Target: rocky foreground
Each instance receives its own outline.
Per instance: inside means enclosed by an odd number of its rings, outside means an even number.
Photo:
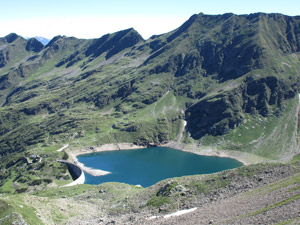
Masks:
[[[295,163],[287,165],[262,164],[246,167],[220,173],[216,175],[198,176],[187,177],[176,179],[172,179],[153,186],[147,190],[116,203],[124,209],[118,212],[109,210],[101,217],[86,218],[82,220],[77,218],[69,220],[68,224],[276,224],[284,222],[291,224],[300,224],[300,164]],[[191,209],[190,212],[177,216],[170,215],[178,210]],[[104,198],[106,191],[101,189],[101,194]]]
[[[189,176],[164,180],[148,188],[119,183],[106,183],[98,185],[79,185],[68,187],[50,186],[27,193],[17,194],[0,194],[0,224],[77,224],[81,225],[86,224],[300,224],[300,160],[295,160],[287,164],[277,163],[262,163],[238,168],[214,174]]]

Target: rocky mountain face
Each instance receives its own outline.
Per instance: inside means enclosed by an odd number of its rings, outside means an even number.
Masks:
[[[176,30],[145,40],[133,29],[124,30],[95,39],[86,40],[62,36],[55,37],[45,46],[35,39],[27,40],[15,34],[10,34],[0,39],[0,154],[7,159],[7,163],[1,163],[3,182],[9,176],[11,167],[18,172],[17,163],[23,161],[25,152],[44,152],[51,147],[69,143],[74,146],[89,146],[120,142],[128,142],[144,145],[156,145],[175,140],[180,143],[210,146],[248,152],[272,159],[292,155],[298,151],[298,99],[300,76],[300,17],[291,17],[278,14],[269,14],[257,13],[248,15],[227,14],[214,16],[201,14],[194,15]],[[185,119],[188,125],[183,127]]]
[[[188,128],[193,138],[198,139],[207,134],[213,135],[213,136],[226,134],[231,129],[238,127],[244,121],[243,114],[258,114],[264,117],[267,117],[271,115],[280,116],[280,114],[284,109],[286,101],[295,97],[298,91],[299,79],[294,83],[285,83],[272,76],[269,77],[266,77],[255,80],[251,77],[246,77],[242,84],[230,91],[230,93],[223,93],[210,97],[204,99],[191,106],[187,111]]]

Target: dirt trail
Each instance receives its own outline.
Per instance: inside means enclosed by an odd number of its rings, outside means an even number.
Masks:
[[[184,120],[183,119],[182,125],[182,129],[179,133],[179,135],[177,139],[179,143],[183,141],[182,140],[185,129],[187,122]]]

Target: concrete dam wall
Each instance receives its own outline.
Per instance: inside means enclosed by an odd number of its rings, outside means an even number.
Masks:
[[[85,180],[85,176],[83,170],[77,165],[73,163],[67,161],[61,160],[58,162],[62,163],[67,164],[68,168],[69,171],[74,181],[66,185],[62,186],[63,187],[73,186],[79,184],[84,184]]]

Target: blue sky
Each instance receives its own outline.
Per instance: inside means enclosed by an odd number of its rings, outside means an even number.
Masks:
[[[13,1],[3,1],[0,5],[0,37],[4,36],[12,32],[16,33],[23,36],[43,36],[49,38],[58,35],[74,36],[80,38],[96,38],[106,34],[133,27],[146,39],[152,35],[168,32],[176,28],[186,21],[192,15],[202,12],[205,14],[221,14],[231,12],[237,14],[246,14],[258,12],[274,13],[272,12],[280,13],[292,16],[300,15],[300,0],[273,1],[269,0],[252,0],[248,1],[236,0],[179,0],[154,0],[148,1],[126,0],[113,0],[109,1],[95,0],[53,0],[49,1],[33,0],[15,0]]]

